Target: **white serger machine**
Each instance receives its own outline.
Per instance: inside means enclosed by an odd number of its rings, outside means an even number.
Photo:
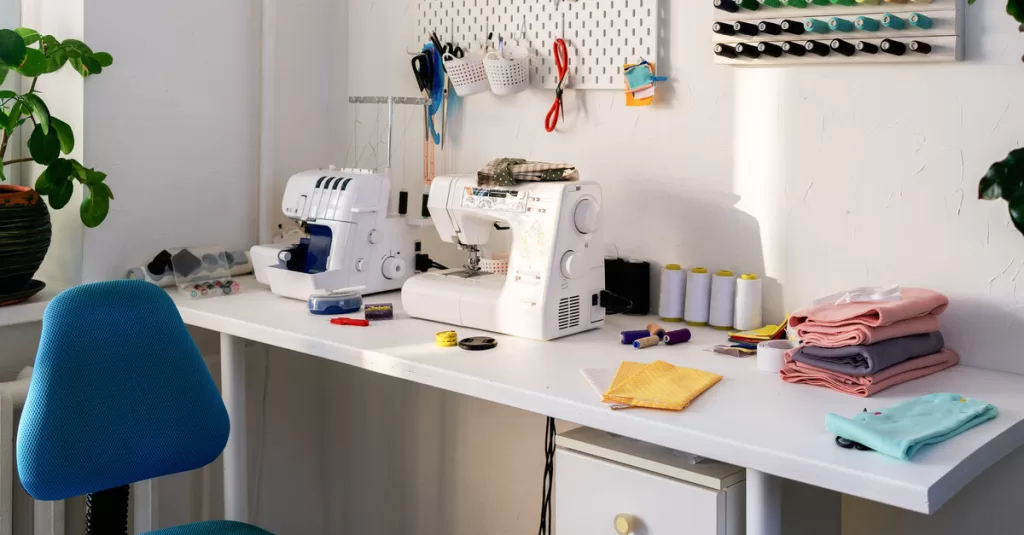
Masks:
[[[332,168],[298,173],[288,180],[281,207],[286,216],[305,225],[309,235],[297,244],[258,246],[252,248],[251,255],[257,280],[268,285],[275,294],[302,300],[344,289],[359,288],[362,294],[369,294],[399,289],[412,273],[415,262],[415,232],[404,217],[389,217],[388,209],[391,191],[390,174],[365,170]]]
[[[471,254],[466,268],[419,274],[409,279],[402,289],[402,303],[406,312],[414,317],[539,340],[550,340],[600,327],[606,318],[600,295],[604,288],[604,244],[600,213],[602,199],[600,185],[590,182],[551,182],[521,183],[513,187],[477,187],[477,176],[453,176],[435,178],[430,189],[428,205],[433,222],[443,240],[457,245]],[[479,247],[487,243],[498,228],[512,232],[508,274],[485,273],[479,267]]]

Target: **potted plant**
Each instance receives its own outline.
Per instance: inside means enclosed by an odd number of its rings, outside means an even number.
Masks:
[[[23,300],[42,289],[43,283],[31,280],[49,249],[51,234],[50,217],[44,198],[52,209],[60,209],[68,204],[74,192],[74,181],[85,189],[80,211],[81,221],[89,228],[97,227],[106,217],[113,194],[104,181],[106,175],[65,156],[73,151],[75,140],[71,126],[49,113],[38,83],[41,76],[56,72],[69,63],[84,77],[99,74],[114,60],[108,53],[95,53],[83,42],[72,39],[62,41],[27,28],[0,29],[0,85],[12,74],[23,76],[22,87],[27,91],[0,90],[0,222],[0,305]],[[14,165],[27,165],[32,161],[44,167],[32,188],[5,184],[7,174]],[[22,140],[26,149],[15,157],[14,133],[24,130]]]
[[[1006,158],[993,164],[979,183],[979,199],[988,200],[1004,199],[1008,204],[1010,217],[1017,230],[1024,235],[1024,148],[1019,148],[1010,152]],[[1024,0],[1007,0],[1007,13],[1020,24],[1020,31],[1024,33]],[[969,0],[972,5],[975,0]]]

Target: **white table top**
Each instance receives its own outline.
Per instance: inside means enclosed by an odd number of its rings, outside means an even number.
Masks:
[[[661,346],[640,351],[619,344],[619,331],[645,327],[648,318],[612,316],[603,329],[546,343],[498,335],[498,348],[480,353],[434,346],[434,334],[452,327],[410,318],[400,311],[399,292],[366,297],[368,303],[394,303],[396,320],[375,322],[369,328],[334,326],[324,317],[310,315],[304,302],[276,297],[250,278],[243,278],[241,295],[193,301],[173,293],[185,323],[550,416],[821,487],[923,513],[933,513],[976,476],[1024,443],[1024,376],[961,366],[887,390],[866,400],[816,387],[783,383],[777,375],[757,371],[754,359],[739,359],[707,352],[707,346],[726,342],[723,332],[697,328],[689,345]],[[840,449],[823,425],[827,411],[849,416],[933,392],[951,392],[992,402],[1000,409],[999,417],[943,444],[920,451],[911,462],[903,462],[874,453]],[[649,362],[659,360],[718,373],[725,378],[681,412],[640,409],[613,411],[607,408],[579,373],[582,368],[616,368],[622,359]],[[460,338],[487,333],[456,327]]]

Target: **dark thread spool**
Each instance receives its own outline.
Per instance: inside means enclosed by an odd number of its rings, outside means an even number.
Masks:
[[[620,334],[621,340],[622,345],[631,345],[637,340],[644,338],[652,336],[647,330],[635,330],[633,331],[624,331]]]
[[[368,304],[364,306],[365,318],[369,320],[389,320],[394,318],[394,312],[393,305],[389,303],[385,304]]]
[[[672,345],[684,343],[690,341],[692,334],[689,329],[683,329],[665,333],[662,338],[667,345]]]
[[[404,191],[400,191],[399,198],[399,204],[398,211],[399,215],[407,215],[408,207],[408,192]]]

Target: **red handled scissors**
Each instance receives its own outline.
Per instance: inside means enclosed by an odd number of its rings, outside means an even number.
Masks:
[[[569,63],[567,47],[566,42],[562,39],[556,39],[553,45],[553,53],[558,75],[558,79],[556,87],[556,99],[548,113],[545,120],[545,127],[547,132],[553,132],[558,124],[560,117],[564,116],[563,97],[565,86],[567,80]]]

